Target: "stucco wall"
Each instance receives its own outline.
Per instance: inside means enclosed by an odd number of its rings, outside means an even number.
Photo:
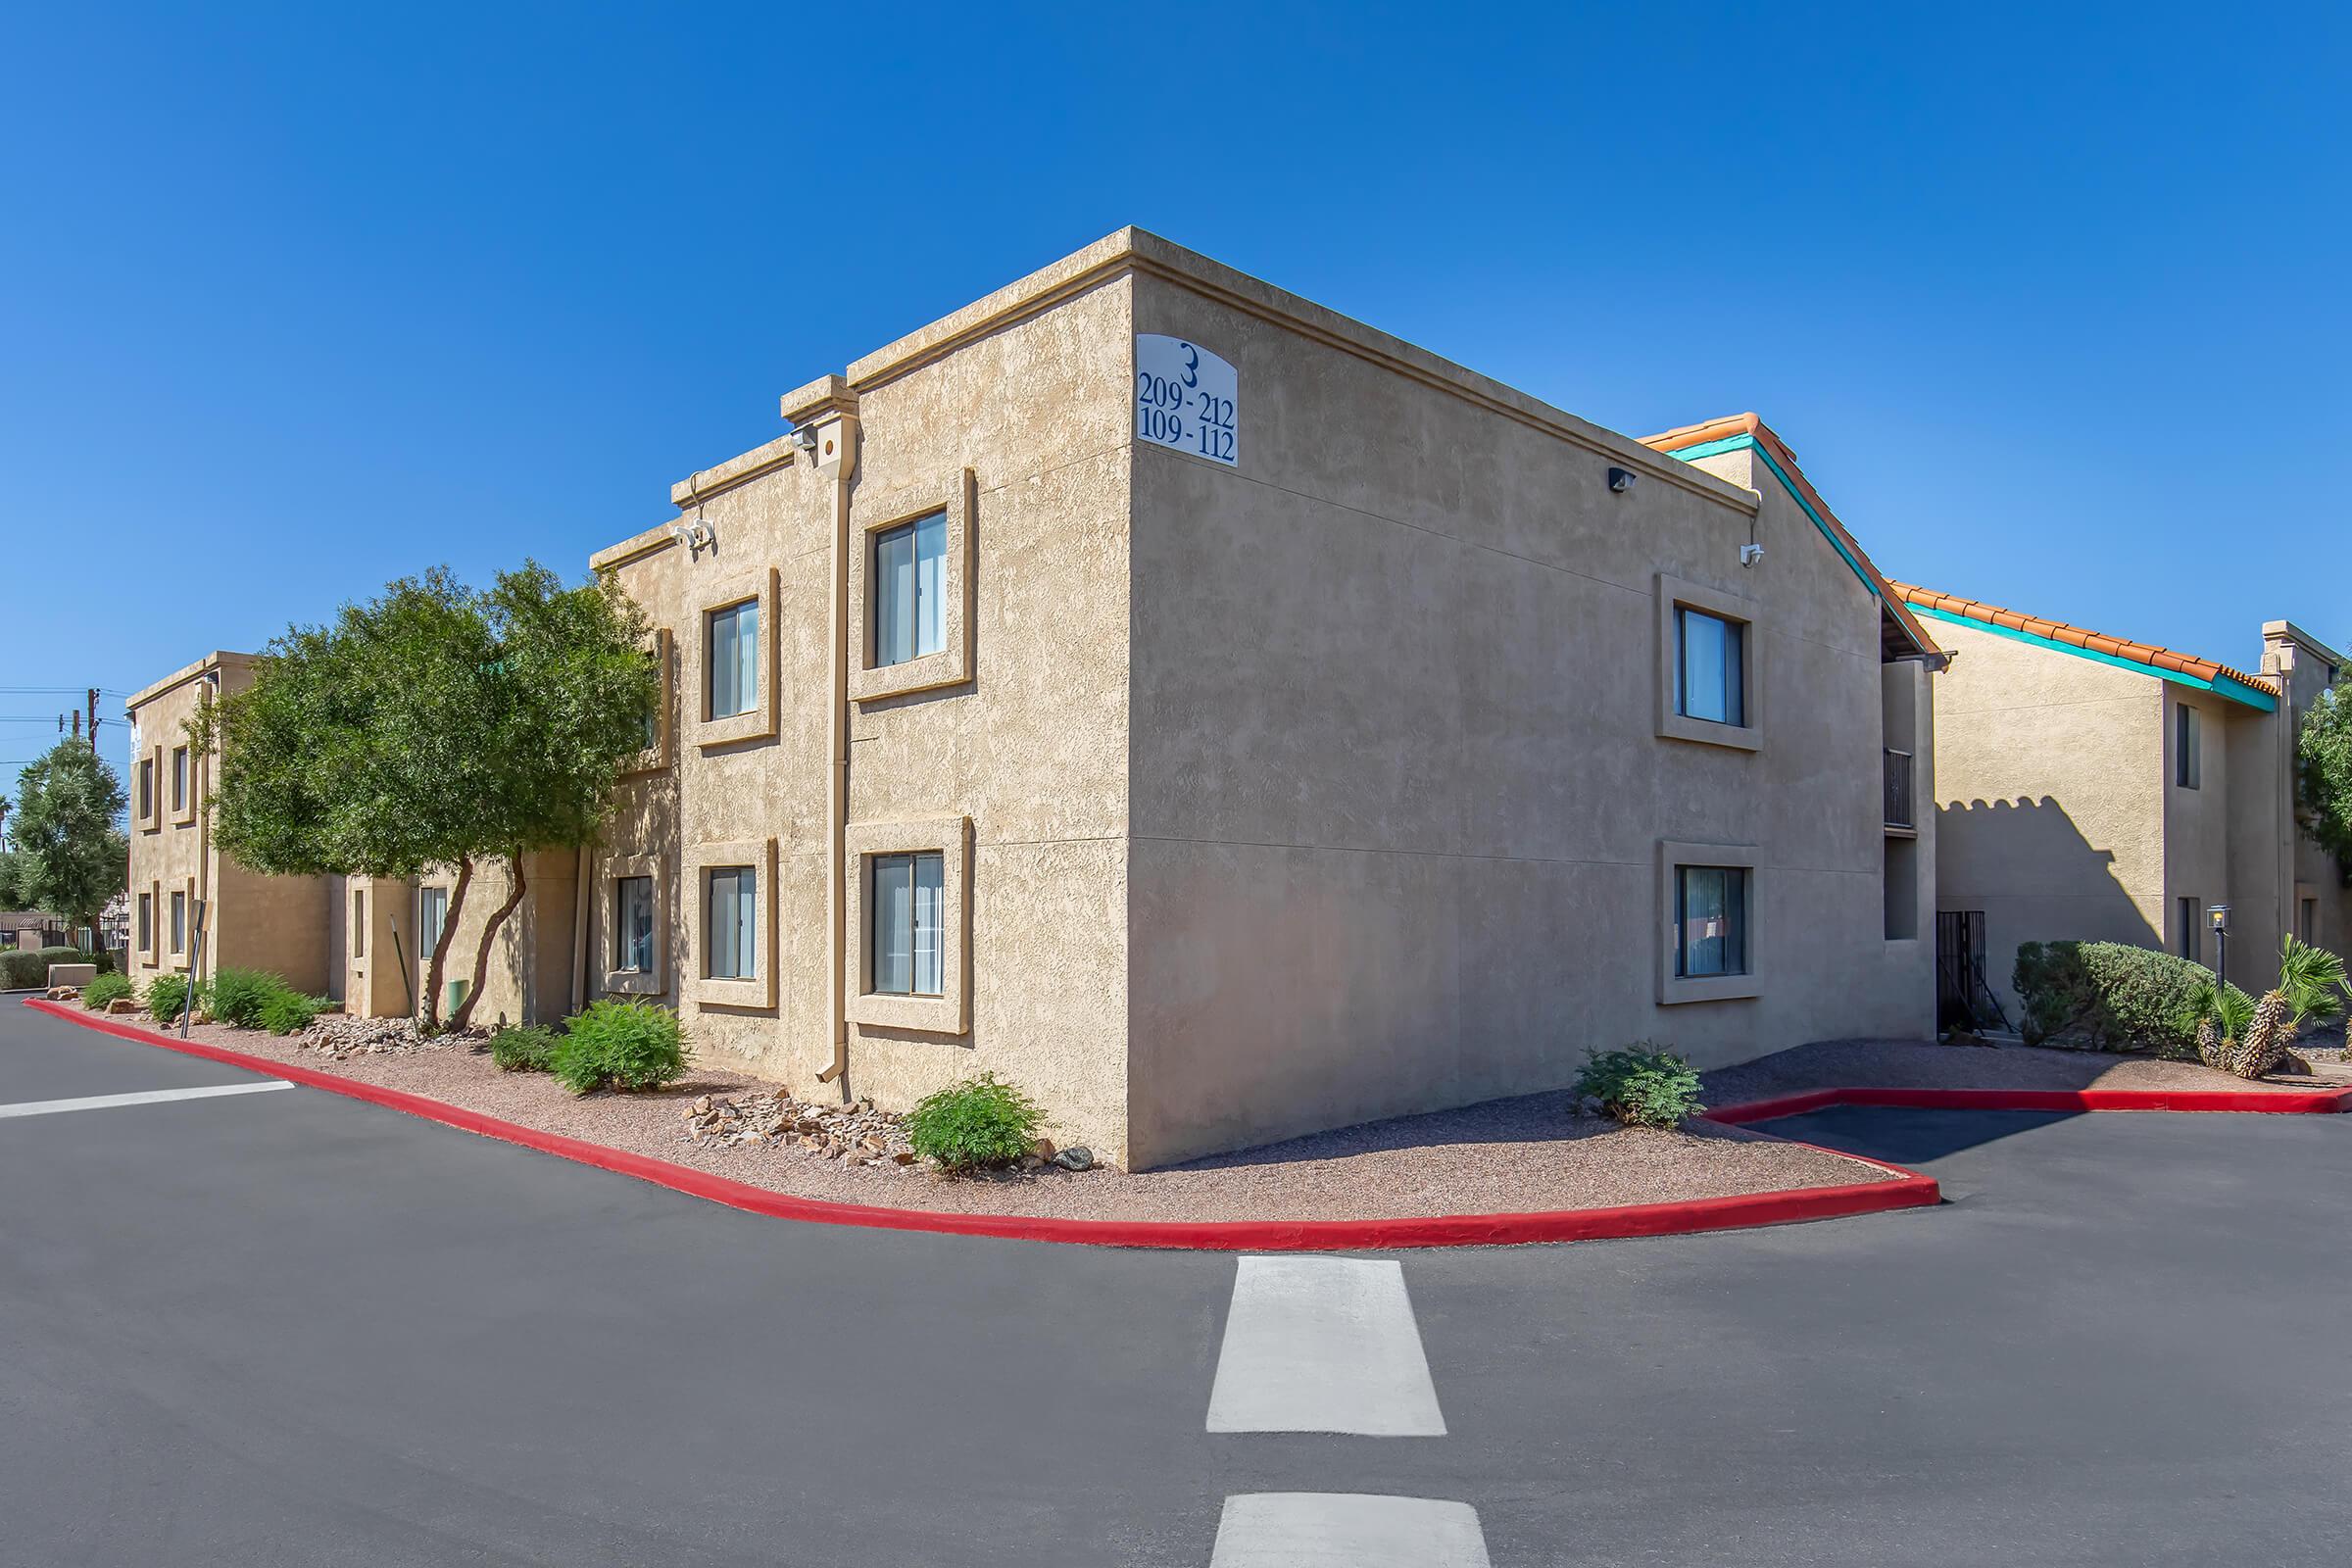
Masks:
[[[1658,1039],[1712,1066],[1824,1036],[1927,1032],[1933,990],[1919,943],[1891,956],[1883,934],[1879,607],[1774,481],[1753,523],[1767,556],[1752,571],[1738,563],[1752,517],[1743,498],[1696,474],[1675,484],[1646,451],[1599,430],[1575,441],[1160,277],[1137,281],[1136,328],[1195,340],[1238,366],[1242,408],[1237,470],[1142,443],[1135,450],[1129,1147],[1139,1164],[1566,1082],[1589,1049]],[[1765,743],[1753,752],[1660,738],[1657,724],[1658,573],[1754,599],[1764,657]],[[1754,846],[1758,858],[1754,999],[1661,1006],[1658,845],[1665,839]],[[1606,489],[1612,460],[1644,473],[1629,495]],[[1733,486],[1752,485],[1743,453],[1714,463]]]
[[[854,1023],[845,1090],[898,1105],[973,1071],[995,1070],[1026,1087],[1053,1113],[1054,1134],[1124,1161],[1127,822],[1128,282],[1113,277],[925,363],[875,369],[858,388],[859,450],[850,527],[905,513],[972,470],[972,664],[967,681],[853,706],[848,824],[968,816],[972,842],[969,1029],[958,1035]],[[621,584],[677,643],[672,768],[633,779],[599,858],[648,856],[661,865],[670,969],[661,1000],[680,1006],[700,1053],[779,1074],[806,1095],[831,1057],[826,917],[831,481],[806,462],[790,459],[688,511],[712,526],[719,544],[697,560],[664,541],[617,564]],[[675,974],[700,974],[699,929],[686,864],[698,844],[774,839],[775,1004],[728,1006],[680,999]],[[693,648],[709,584],[726,573],[772,564],[779,570],[775,735],[707,750],[695,738],[701,691]],[[593,951],[611,952],[611,911],[598,871]]]

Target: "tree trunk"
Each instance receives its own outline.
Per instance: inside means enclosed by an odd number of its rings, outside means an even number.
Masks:
[[[486,923],[475,956],[471,980],[467,993],[451,1021],[451,1028],[461,1031],[468,1027],[475,1007],[485,986],[491,950],[503,926],[524,898],[526,883],[523,855],[515,850],[507,857],[512,872],[512,885],[507,899]]]
[[[439,1027],[439,1008],[446,958],[454,940],[473,870],[473,862],[469,857],[462,857],[458,862],[458,874],[444,917],[442,927],[429,957],[425,982],[421,1022],[426,1033],[436,1032]]]

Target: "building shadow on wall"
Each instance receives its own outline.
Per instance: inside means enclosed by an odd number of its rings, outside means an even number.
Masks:
[[[2116,874],[2114,851],[2093,845],[2060,802],[2047,796],[1944,804],[1937,807],[1937,907],[1997,910],[1995,939],[2009,948],[2028,941],[2099,940],[2161,948],[2164,940]],[[1988,977],[2005,992],[2009,976],[2004,970]]]

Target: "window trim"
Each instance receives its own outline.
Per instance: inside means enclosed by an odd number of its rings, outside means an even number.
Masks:
[[[145,813],[138,818],[138,827],[145,832],[158,832],[164,824],[164,746],[160,743],[154,743],[146,749],[147,755],[143,760],[152,770]],[[139,804],[134,800],[134,808]]]
[[[686,930],[687,950],[678,977],[681,999],[702,1005],[769,1009],[776,1007],[775,838],[701,843],[689,848],[682,858],[680,889],[693,900],[694,912]],[[754,869],[754,974],[751,978],[710,977],[702,972],[708,950],[708,871],[747,865]]]
[[[718,580],[704,591],[694,609],[694,635],[687,640],[688,655],[680,671],[679,697],[694,704],[690,729],[699,748],[708,749],[773,737],[778,727],[776,695],[780,635],[779,572],[771,565]],[[760,639],[755,665],[756,697],[751,709],[719,719],[707,716],[711,613],[757,600]]]
[[[947,815],[883,822],[852,823],[845,830],[846,972],[844,978],[848,1020],[864,1027],[951,1036],[969,1034],[972,826],[969,816]],[[942,857],[940,957],[942,992],[936,996],[890,994],[871,992],[871,861],[879,855],[936,852]]]
[[[1766,967],[1762,955],[1764,933],[1758,920],[1760,874],[1757,846],[1662,841],[1658,845],[1655,879],[1658,915],[1658,1004],[1663,1005],[1749,999],[1761,996]],[[1744,974],[1686,978],[1676,972],[1678,871],[1684,868],[1718,867],[1743,870]]]
[[[643,855],[603,857],[599,869],[599,901],[594,939],[600,943],[602,990],[610,994],[659,996],[669,991],[669,887],[664,863],[661,857]],[[633,876],[651,879],[654,913],[654,964],[649,971],[621,970],[612,964],[617,951],[617,884]],[[695,872],[699,889],[702,870]],[[703,947],[698,943],[695,950],[699,957]],[[729,861],[733,864],[757,862]]]
[[[900,490],[867,505],[854,500],[853,538],[848,567],[849,696],[862,704],[965,683],[971,678],[974,623],[973,564],[976,478],[971,468],[961,468],[946,479]],[[945,513],[943,646],[940,652],[878,667],[873,661],[873,556],[878,535],[940,513]]]
[[[1763,744],[1766,642],[1759,617],[1762,606],[1756,601],[1659,573],[1655,591],[1656,734],[1660,737],[1748,752],[1758,752]],[[1737,725],[1687,716],[1678,710],[1677,659],[1678,613],[1682,610],[1692,610],[1741,627],[1741,723]]]
[[[134,933],[135,950],[151,967],[157,957],[159,884],[151,882],[149,889],[141,891],[134,896]]]
[[[654,744],[634,754],[622,762],[618,772],[624,775],[662,771],[670,767],[674,758],[675,707],[677,699],[676,655],[673,635],[668,627],[655,629],[653,653],[658,668],[659,678]]]

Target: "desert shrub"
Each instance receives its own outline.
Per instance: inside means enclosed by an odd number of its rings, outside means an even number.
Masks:
[[[202,1000],[213,1020],[243,1029],[263,1028],[263,1010],[276,997],[299,997],[279,976],[256,969],[224,966],[203,987]]]
[[[1018,1088],[997,1079],[992,1072],[944,1088],[920,1100],[906,1118],[905,1128],[913,1152],[949,1173],[1008,1165],[1030,1151],[1037,1138],[1043,1111]]]
[[[106,973],[98,976],[83,990],[81,999],[85,1007],[94,1010],[102,1009],[115,1000],[134,995],[135,987],[127,977],[117,973]]]
[[[562,1038],[555,1029],[539,1025],[505,1026],[493,1034],[489,1043],[489,1051],[495,1065],[503,1071],[546,1072],[551,1070],[552,1060]]]
[[[93,963],[100,974],[112,973],[114,965],[111,954],[89,952],[68,947],[51,947],[34,950],[14,950],[0,954],[0,990],[45,988],[48,984],[48,969],[51,964]]]
[[[331,999],[308,997],[282,984],[263,1000],[257,1011],[257,1025],[274,1036],[289,1036],[306,1030],[318,1014],[332,1005]]]
[[[1627,1048],[1606,1053],[1592,1051],[1574,1085],[1577,1096],[1600,1100],[1602,1111],[1628,1126],[1674,1127],[1685,1117],[1700,1113],[1704,1108],[1698,1099],[1700,1083],[1697,1073],[1682,1058],[1646,1040]]]
[[[2110,1052],[2148,1051],[2167,1059],[2196,1060],[2200,990],[2213,982],[2212,972],[2193,960],[2154,950],[2104,942],[2025,943],[2019,950],[2013,982],[2023,1004],[2022,1037],[2027,1045],[2051,1045]]]
[[[576,1096],[602,1088],[632,1091],[656,1088],[684,1075],[686,1035],[675,1014],[647,1003],[608,999],[597,1002],[572,1018],[550,1054],[548,1070]]]
[[[183,974],[161,974],[148,984],[145,1000],[150,1016],[159,1021],[177,1020],[188,998],[188,980]]]

